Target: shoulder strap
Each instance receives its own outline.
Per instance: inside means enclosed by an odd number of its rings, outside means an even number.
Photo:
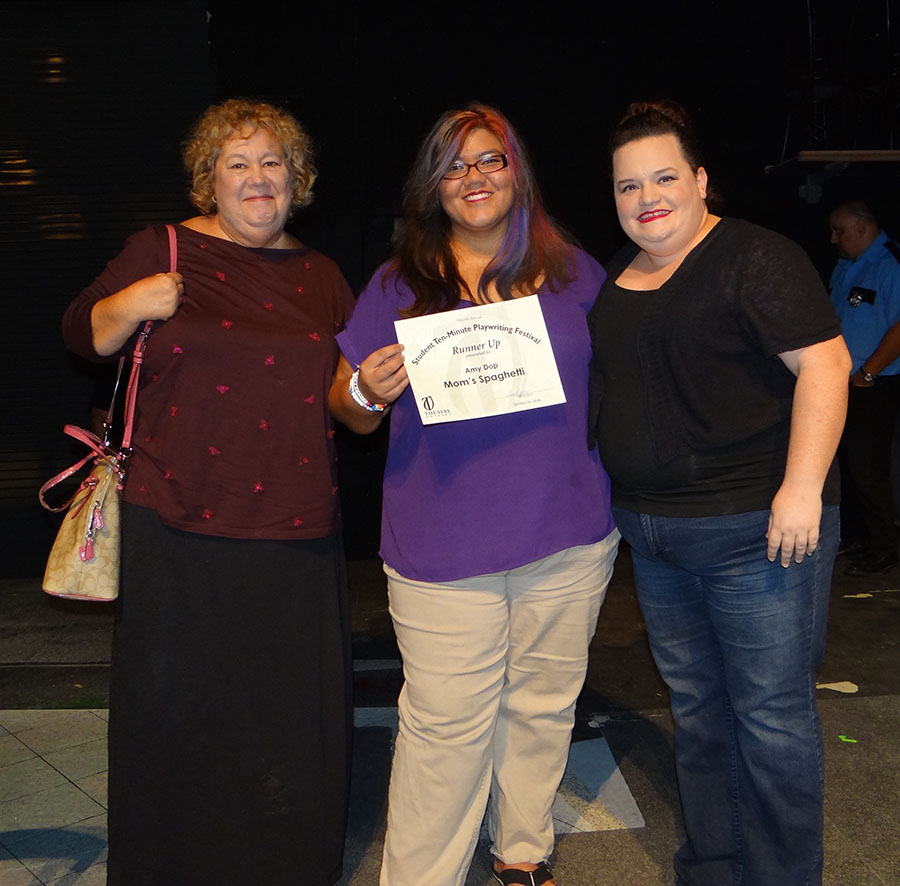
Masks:
[[[59,507],[50,507],[45,498],[46,492],[78,471],[92,459],[103,457],[115,457],[116,453],[108,448],[108,437],[112,424],[116,393],[120,380],[125,359],[123,355],[119,362],[112,400],[103,426],[104,430],[103,440],[99,439],[92,433],[73,425],[66,425],[64,429],[65,433],[88,446],[90,452],[79,461],[47,481],[39,491],[39,499],[44,509],[57,512],[67,509],[71,499]],[[147,320],[140,334],[132,354],[132,366],[126,390],[125,413],[125,424],[119,458],[129,456],[138,383],[145,345],[153,324],[153,320]],[[171,224],[166,224],[169,250],[169,271],[174,272],[177,267],[177,240],[175,230]]]
[[[174,225],[168,224],[166,226],[168,239],[169,253],[169,272],[175,272],[177,269],[177,239]]]
[[[130,454],[136,397],[142,361],[147,338],[152,328],[153,320],[147,320],[137,340],[132,356],[132,366],[126,390],[125,407],[125,421],[121,449],[125,455]],[[177,239],[174,225],[166,224],[169,249],[169,272],[175,272],[177,268]]]
[[[80,460],[53,477],[41,486],[38,495],[41,505],[47,510],[53,512],[60,512],[66,510],[76,495],[78,490],[67,500],[59,506],[53,507],[47,502],[45,495],[49,490],[79,471],[91,460],[115,455],[108,450],[105,444],[92,433],[73,425],[64,425],[65,433],[88,446],[89,452]]]

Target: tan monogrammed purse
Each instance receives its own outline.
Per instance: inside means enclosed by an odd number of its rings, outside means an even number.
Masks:
[[[41,503],[49,510],[67,510],[50,552],[42,584],[44,591],[57,596],[95,600],[113,600],[118,596],[120,539],[119,530],[119,488],[124,475],[122,454],[109,451],[95,435],[74,426],[66,426],[65,432],[87,444],[94,450],[85,459],[94,458],[94,467],[68,503],[61,508],[51,508],[43,498],[45,490],[78,470],[84,461],[55,477],[40,490]]]

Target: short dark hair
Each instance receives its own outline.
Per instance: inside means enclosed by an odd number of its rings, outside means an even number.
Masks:
[[[865,201],[858,199],[848,199],[837,204],[830,212],[829,216],[836,212],[844,212],[851,216],[880,227],[877,217]]]
[[[675,137],[686,160],[694,174],[704,164],[699,142],[687,111],[682,105],[673,99],[661,98],[631,102],[624,115],[613,128],[608,141],[611,172],[612,157],[617,149],[631,142],[645,138],[670,134]],[[713,212],[721,213],[726,207],[726,201],[713,180],[708,177],[705,203]]]
[[[702,164],[699,146],[687,112],[682,105],[672,99],[654,99],[656,100],[637,101],[630,104],[625,114],[614,127],[609,138],[609,150],[610,156],[619,148],[628,143],[643,138],[670,134],[675,136],[679,143],[686,159],[695,173]]]

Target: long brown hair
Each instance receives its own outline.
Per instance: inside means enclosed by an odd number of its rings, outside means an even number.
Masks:
[[[403,217],[395,242],[395,258],[390,270],[400,276],[413,290],[416,300],[403,314],[408,317],[454,308],[464,295],[476,300],[485,300],[488,287],[493,283],[502,300],[512,299],[515,290],[536,289],[541,277],[552,291],[569,282],[574,276],[574,251],[571,238],[547,216],[524,146],[509,121],[495,109],[474,103],[463,109],[448,111],[439,118],[422,143],[404,188]],[[443,175],[458,156],[469,134],[480,129],[488,131],[500,141],[507,156],[515,193],[508,229],[498,251],[482,274],[476,293],[472,293],[459,273],[450,244],[450,222],[441,205],[438,191]]]

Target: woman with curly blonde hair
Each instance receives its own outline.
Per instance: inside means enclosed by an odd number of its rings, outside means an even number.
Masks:
[[[100,360],[128,353],[146,320],[154,321],[144,358],[131,457],[123,493],[121,590],[116,613],[110,699],[108,884],[192,886],[205,883],[330,884],[339,878],[346,816],[349,697],[345,577],[336,503],[335,456],[326,398],[338,355],[335,338],[354,305],[351,292],[333,261],[297,241],[283,226],[293,209],[309,204],[315,175],[309,138],[291,115],[268,104],[232,99],[205,111],[186,144],[184,159],[193,180],[191,198],[202,214],[177,224],[178,270],[169,270],[167,231],[158,225],[139,232],[69,307],[63,325],[68,347],[88,359]]]

